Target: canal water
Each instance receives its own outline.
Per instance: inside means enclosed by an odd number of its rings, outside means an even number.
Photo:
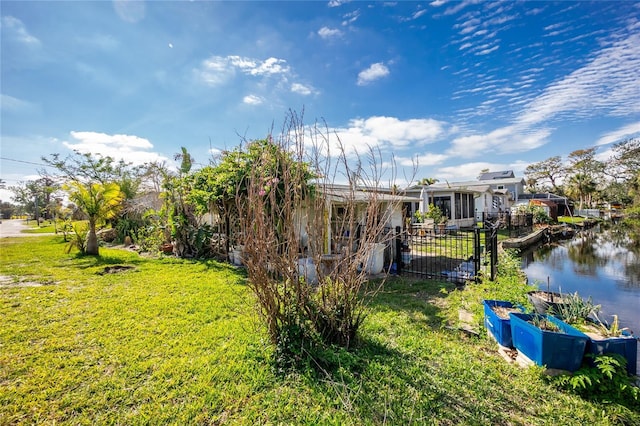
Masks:
[[[618,227],[604,229],[596,228],[579,232],[573,239],[542,246],[522,253],[523,268],[530,284],[537,283],[540,290],[546,290],[548,277],[551,290],[566,293],[578,292],[583,299],[591,297],[594,303],[601,305],[600,319],[611,323],[614,314],[618,315],[620,326],[630,328],[636,336],[640,335],[640,241],[633,241],[625,231]]]

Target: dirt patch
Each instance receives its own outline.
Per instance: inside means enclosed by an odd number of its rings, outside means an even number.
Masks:
[[[496,314],[496,315],[502,319],[509,319],[509,314],[512,313],[521,313],[521,310],[511,307],[494,306],[491,308]]]
[[[557,304],[569,303],[569,300],[558,293],[549,292],[543,291],[536,291],[531,293],[532,295],[546,302],[551,303],[559,303]]]
[[[135,269],[135,267],[134,266],[126,265],[113,265],[109,266],[107,266],[103,269],[104,270],[97,273],[100,275],[111,274],[118,273]]]
[[[39,287],[47,285],[53,285],[57,283],[53,281],[38,282],[24,279],[17,279],[13,277],[0,275],[0,288],[18,288],[35,287]]]

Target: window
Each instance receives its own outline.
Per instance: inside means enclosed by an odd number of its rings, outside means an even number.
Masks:
[[[449,196],[445,197],[434,197],[433,201],[434,205],[440,208],[443,214],[447,219],[451,219],[451,198],[452,197]]]

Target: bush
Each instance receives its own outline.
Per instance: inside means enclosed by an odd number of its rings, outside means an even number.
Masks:
[[[550,379],[560,387],[571,391],[586,399],[609,403],[613,402],[621,404],[631,409],[640,409],[640,389],[633,385],[631,376],[627,375],[626,366],[627,360],[619,354],[611,354],[597,355],[590,354],[586,356],[593,360],[593,366],[585,366],[571,375],[563,375]]]

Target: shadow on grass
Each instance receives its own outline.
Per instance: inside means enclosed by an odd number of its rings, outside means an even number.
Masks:
[[[139,265],[146,262],[146,259],[139,257],[132,257],[101,255],[96,256],[86,254],[78,253],[74,256],[77,262],[74,266],[79,269],[86,269],[104,266],[121,265]],[[64,267],[68,267],[68,265],[64,265]]]
[[[400,277],[388,279],[383,288],[368,303],[369,308],[375,311],[402,311],[416,318],[424,316],[424,323],[433,328],[439,328],[442,324],[442,318],[440,314],[445,303],[446,293],[456,288],[454,284],[446,281],[434,280],[422,280]]]

